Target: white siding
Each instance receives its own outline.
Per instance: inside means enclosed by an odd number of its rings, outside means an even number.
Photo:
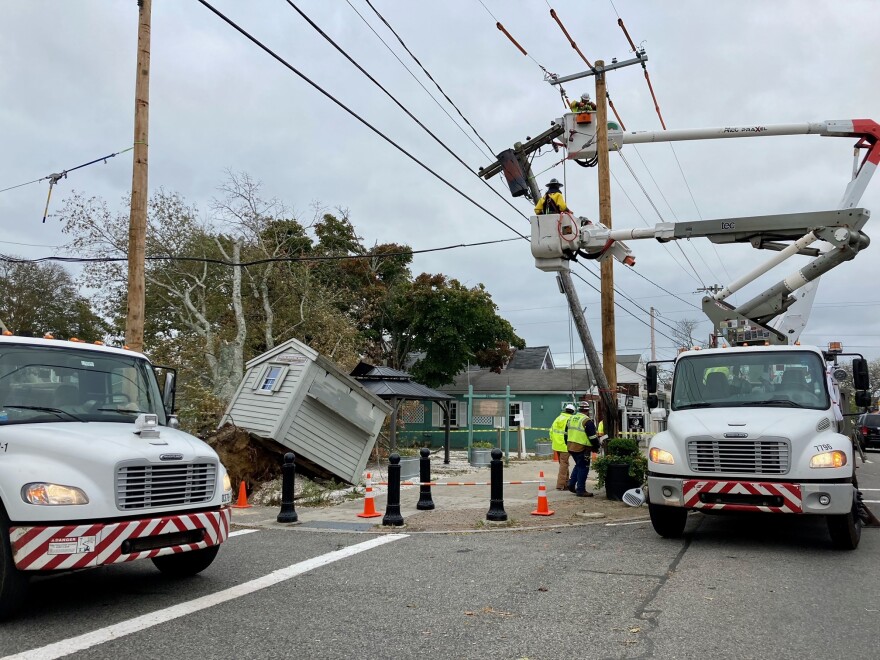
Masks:
[[[254,387],[263,370],[264,364],[258,364],[247,372],[242,388],[227,416],[231,422],[240,427],[245,428],[259,435],[270,437],[275,429],[279,420],[283,416],[299,382],[306,365],[291,365],[278,390],[270,394],[257,394]]]

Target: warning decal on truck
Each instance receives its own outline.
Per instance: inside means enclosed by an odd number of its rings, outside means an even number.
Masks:
[[[683,483],[683,498],[685,507],[699,509],[718,509],[748,511],[758,511],[772,513],[802,513],[802,493],[799,485],[787,483],[727,481],[686,480]]]
[[[91,567],[196,550],[220,544],[228,538],[231,511],[227,508],[218,511],[166,516],[106,524],[88,524],[46,527],[12,527],[9,532],[15,565],[20,570],[52,570]],[[133,552],[131,547],[137,539],[160,539],[166,535],[169,544]],[[188,532],[197,534],[201,541],[182,544],[176,539]]]

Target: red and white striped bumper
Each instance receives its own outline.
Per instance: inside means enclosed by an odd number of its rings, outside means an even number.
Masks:
[[[44,527],[11,527],[10,537],[14,562],[18,570],[51,570],[85,568],[196,550],[220,544],[228,538],[231,512],[228,507],[217,511],[139,519],[106,524],[90,524]],[[166,546],[128,554],[123,554],[123,544],[128,541],[188,531],[203,530],[205,534],[200,542]]]
[[[772,513],[803,513],[803,500],[801,486],[797,484],[742,481],[722,481],[686,480],[682,482],[683,505],[689,508],[740,511],[756,511]],[[780,498],[781,506],[769,506],[745,503],[737,503],[735,497],[730,498],[734,502],[724,502],[724,495],[759,496]]]

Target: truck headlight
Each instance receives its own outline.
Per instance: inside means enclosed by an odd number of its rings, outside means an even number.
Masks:
[[[847,465],[847,458],[845,452],[838,450],[833,451],[820,453],[813,456],[810,461],[810,468],[838,468]]]
[[[21,491],[22,499],[27,503],[35,505],[79,505],[88,504],[89,500],[84,491],[75,487],[41,482],[26,484]]]
[[[223,481],[223,490],[221,502],[225,504],[231,503],[232,499],[232,483],[230,478],[228,472],[224,472]]]
[[[650,461],[655,463],[662,464],[674,465],[675,463],[673,455],[669,452],[655,447],[650,449],[649,453]]]

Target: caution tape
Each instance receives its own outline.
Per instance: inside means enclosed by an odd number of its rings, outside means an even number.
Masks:
[[[423,482],[401,481],[399,485],[406,486],[480,486],[491,485],[491,482],[486,481],[482,482]],[[518,480],[500,482],[505,485],[518,485],[543,483],[543,480]],[[381,481],[379,482],[372,482],[373,485],[381,485],[386,486],[391,484],[387,481]]]

